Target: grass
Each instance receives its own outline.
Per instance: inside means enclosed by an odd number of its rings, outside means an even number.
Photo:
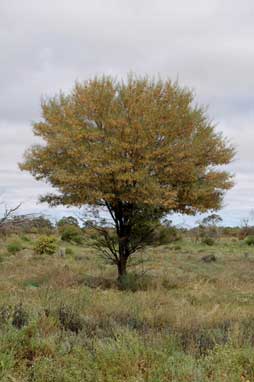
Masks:
[[[6,245],[17,236],[0,242],[0,289],[1,293],[0,312],[0,381],[49,382],[159,382],[254,381],[254,248],[241,241],[222,240],[213,246],[198,244],[186,239],[171,245],[149,248],[142,254],[143,264],[130,266],[130,275],[123,291],[117,287],[115,269],[104,263],[94,250],[84,245],[67,244],[70,249],[64,257],[57,255],[34,256],[33,247],[36,236],[27,235],[21,250],[16,254],[6,252]],[[211,264],[202,261],[203,255],[214,254],[217,260]],[[61,241],[62,248],[67,245]]]

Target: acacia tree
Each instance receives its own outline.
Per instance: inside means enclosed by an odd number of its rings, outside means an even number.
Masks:
[[[203,107],[194,106],[194,97],[191,91],[167,80],[151,80],[146,77],[129,76],[127,81],[117,81],[110,77],[103,76],[83,83],[76,83],[71,93],[66,95],[62,93],[54,97],[42,101],[42,120],[33,124],[34,134],[43,138],[44,144],[31,147],[26,153],[21,169],[29,171],[38,180],[44,179],[57,190],[57,194],[49,194],[41,197],[41,201],[46,201],[52,206],[58,205],[81,206],[85,204],[106,207],[112,218],[116,234],[115,242],[105,237],[105,251],[107,257],[117,266],[119,278],[126,274],[126,265],[129,258],[145,241],[150,228],[148,222],[158,220],[164,213],[177,212],[188,214],[220,209],[224,192],[232,186],[232,179],[230,174],[224,170],[219,170],[219,166],[227,164],[233,159],[234,151],[230,144],[216,130],[214,126],[209,120]]]

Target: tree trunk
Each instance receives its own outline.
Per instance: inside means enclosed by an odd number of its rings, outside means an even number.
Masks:
[[[116,265],[117,263],[118,275],[118,282],[122,283],[121,282],[127,273],[127,262],[130,255],[130,242],[131,226],[128,222],[130,212],[128,205],[127,211],[125,207],[124,209],[124,204],[120,200],[114,205],[107,204],[107,207],[115,223],[115,227],[118,240],[118,251]]]
[[[117,265],[118,269],[118,281],[121,282],[126,275],[127,273],[127,262],[128,258],[126,256],[122,255],[121,255],[119,259],[119,261]]]

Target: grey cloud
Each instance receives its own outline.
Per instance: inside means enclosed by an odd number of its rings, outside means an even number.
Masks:
[[[226,206],[223,213],[227,220],[239,218],[253,205],[252,191],[254,180],[252,169],[254,133],[253,95],[254,81],[253,71],[254,63],[254,47],[253,43],[254,25],[254,3],[250,0],[235,2],[231,0],[180,0],[176,2],[172,0],[109,0],[80,1],[60,0],[39,2],[30,0],[2,0],[0,4],[0,44],[1,52],[0,63],[1,67],[0,80],[0,167],[1,189],[8,191],[10,198],[17,200],[28,193],[27,209],[40,208],[35,202],[37,197],[44,189],[44,185],[35,182],[31,177],[18,171],[17,162],[21,160],[24,150],[35,141],[31,131],[31,121],[40,119],[40,95],[53,95],[61,89],[68,92],[76,80],[84,80],[97,74],[105,73],[125,77],[128,71],[178,79],[180,84],[194,89],[199,103],[209,105],[208,113],[218,126],[237,148],[238,153],[230,169],[237,174],[235,188],[228,193],[225,202]]]

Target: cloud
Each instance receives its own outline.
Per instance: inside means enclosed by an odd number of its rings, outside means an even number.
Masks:
[[[45,95],[53,95],[60,90],[69,91],[77,79],[84,80],[97,74],[105,73],[124,77],[130,70],[139,73],[178,79],[181,85],[194,88],[198,102],[209,106],[209,114],[223,133],[236,145],[238,152],[236,159],[231,166],[231,170],[236,173],[236,187],[227,194],[225,202],[227,206],[222,213],[227,223],[239,221],[253,206],[253,192],[254,176],[252,170],[254,131],[253,97],[254,78],[252,74],[254,65],[253,25],[254,9],[254,1],[244,0],[238,3],[227,0],[180,0],[176,1],[160,0],[121,0],[96,0],[89,2],[78,0],[61,0],[37,2],[30,0],[2,0],[0,4],[1,29],[0,40],[1,53],[0,94],[0,175],[1,181],[0,190],[4,190],[5,194],[9,201],[23,199],[25,195],[27,209],[40,208],[35,202],[39,194],[48,186],[34,181],[31,176],[20,172],[17,166],[25,149],[35,141],[31,131],[31,121],[40,119],[40,96]]]

